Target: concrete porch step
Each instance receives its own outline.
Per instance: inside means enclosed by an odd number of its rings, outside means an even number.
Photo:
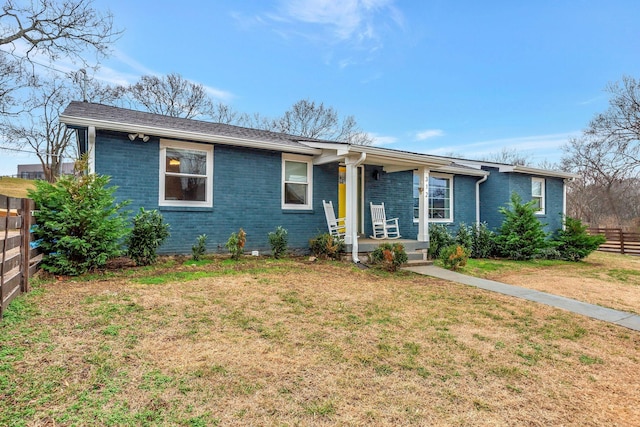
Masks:
[[[422,266],[433,265],[433,261],[427,259],[427,250],[415,250],[417,251],[407,252],[408,261],[406,265],[409,266]]]
[[[408,267],[429,266],[433,265],[433,261],[431,260],[413,259],[409,259],[407,263],[403,266]]]

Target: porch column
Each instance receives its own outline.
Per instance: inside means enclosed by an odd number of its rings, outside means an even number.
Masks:
[[[423,242],[429,242],[428,217],[429,177],[429,169],[426,167],[422,167],[418,169],[418,174],[420,178],[419,191],[419,226],[417,240]]]
[[[366,154],[362,152],[359,157],[348,156],[345,158],[346,172],[346,208],[345,225],[346,229],[345,238],[345,245],[352,245],[352,257],[354,262],[358,262],[357,252],[358,254],[357,223],[358,218],[357,213],[357,180],[358,166],[363,163],[366,158]]]

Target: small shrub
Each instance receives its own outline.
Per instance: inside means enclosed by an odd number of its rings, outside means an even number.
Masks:
[[[458,244],[454,244],[446,247],[441,250],[440,257],[444,267],[451,270],[457,270],[462,267],[466,266],[469,256],[469,250]]]
[[[428,254],[429,258],[434,259],[438,259],[441,249],[454,243],[454,239],[449,233],[448,229],[445,225],[441,224],[435,224],[431,223],[433,224],[429,224],[429,245]]]
[[[239,260],[244,253],[244,248],[246,241],[246,234],[241,227],[238,233],[232,233],[225,245],[231,255],[231,258],[235,260]]]
[[[157,250],[169,235],[169,225],[165,223],[161,214],[155,210],[148,211],[141,207],[139,212],[133,219],[133,228],[127,240],[128,249],[126,254],[138,265],[150,265],[156,262],[157,258]]]
[[[464,223],[460,223],[458,230],[455,236],[455,243],[461,246],[470,252],[472,248],[473,244],[473,228],[468,226]]]
[[[503,214],[505,218],[495,239],[500,255],[515,260],[529,260],[535,257],[544,249],[549,246],[546,240],[547,235],[543,229],[543,225],[536,216],[534,206],[535,202],[522,203],[522,199],[518,194],[514,192],[508,207],[502,207],[498,210]]]
[[[482,259],[490,258],[496,255],[496,246],[495,239],[496,235],[493,231],[489,230],[486,223],[474,224],[472,235],[471,257]]]
[[[566,217],[564,223],[564,230],[559,231],[554,241],[561,259],[571,261],[579,261],[587,256],[598,248],[602,244],[607,240],[603,235],[597,235],[593,236],[588,234],[586,226],[578,219]]]
[[[206,251],[206,245],[207,235],[203,234],[196,237],[196,244],[192,246],[192,259],[195,261],[199,261],[205,255]]]
[[[339,259],[345,248],[344,240],[334,236],[329,233],[324,233],[316,236],[309,241],[311,251],[314,256],[321,258]]]
[[[102,175],[90,174],[79,176],[62,176],[54,184],[39,180],[35,182],[35,190],[30,190],[28,194],[35,202],[37,209],[35,213],[37,224],[33,230],[34,238],[40,241],[40,247],[43,252],[42,268],[49,273],[67,275],[79,275],[91,270],[104,266],[108,259],[121,255],[123,241],[129,231],[126,222],[126,215],[122,209],[128,202],[115,203],[113,194],[117,187],[107,187],[110,177]]]
[[[268,237],[271,248],[272,256],[277,259],[278,259],[286,255],[288,243],[288,231],[281,226],[278,226],[274,232],[269,232]]]
[[[380,266],[389,271],[396,271],[398,267],[406,263],[408,259],[406,252],[403,245],[399,243],[382,243],[370,255],[372,263]]]

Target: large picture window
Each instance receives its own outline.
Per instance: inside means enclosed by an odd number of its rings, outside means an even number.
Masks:
[[[312,209],[312,163],[310,158],[302,156],[283,154],[282,161],[282,207],[285,209]]]
[[[535,203],[534,205],[535,213],[541,215],[545,214],[545,179],[541,178],[532,178],[532,199]]]
[[[202,144],[184,143],[175,141],[161,140],[160,151],[160,187],[159,206],[195,206],[212,207],[213,157],[213,146]]]
[[[433,222],[449,222],[453,221],[453,176],[437,174],[433,173],[429,175],[428,202],[428,206],[429,220]],[[414,171],[413,180],[413,213],[414,221],[418,222],[419,214],[419,196],[420,174]]]

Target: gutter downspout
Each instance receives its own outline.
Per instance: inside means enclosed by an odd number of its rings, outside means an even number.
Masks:
[[[358,250],[357,221],[357,210],[356,208],[351,217],[350,231],[352,235],[352,261],[356,264],[360,262],[358,255]],[[351,192],[351,198],[352,202],[351,206],[357,206],[357,168],[365,161],[366,157],[366,153],[362,152],[359,159],[352,165],[352,171],[354,174],[356,179],[352,181],[352,188],[348,190]]]
[[[572,182],[576,179],[574,178],[567,178],[563,179],[563,196],[562,217],[562,230],[566,230],[567,203],[567,184],[568,182]]]
[[[480,188],[480,184],[484,182],[488,179],[488,175],[486,175],[476,182],[476,227],[479,227],[480,223],[480,192],[479,194]]]
[[[92,174],[96,173],[95,166],[95,148],[96,130],[95,126],[89,126],[87,132],[87,147],[88,169],[88,173]]]

